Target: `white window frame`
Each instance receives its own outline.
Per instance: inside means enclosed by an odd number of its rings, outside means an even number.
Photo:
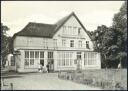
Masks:
[[[30,62],[30,66],[33,66],[35,62],[34,63],[35,57],[35,52],[34,51],[30,51],[30,60],[29,58]],[[31,57],[31,53],[33,52],[33,57]],[[31,64],[31,60],[33,60],[33,64]]]
[[[64,52],[60,51],[62,52],[58,52],[59,57],[57,62],[57,66],[60,67],[69,67],[73,65],[73,52]]]
[[[92,52],[88,52],[88,65],[96,65],[96,53]]]
[[[36,62],[38,58],[39,62],[41,60],[45,60],[44,57],[44,51],[32,50],[25,50],[24,53],[25,54],[25,52],[28,52],[28,57],[25,57],[26,55],[24,55],[24,64],[24,68],[35,68],[36,67],[37,69],[37,62]],[[34,56],[33,54],[34,57],[31,58],[30,56],[30,52],[34,52]],[[30,60],[32,60],[33,58],[34,62],[32,66],[30,63]],[[40,55],[40,52],[43,52],[43,57],[41,59]],[[28,60],[28,65],[25,65],[25,60]],[[36,57],[36,51],[38,54],[37,53],[38,57]]]

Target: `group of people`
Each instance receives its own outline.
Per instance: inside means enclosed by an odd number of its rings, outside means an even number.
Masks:
[[[39,64],[39,70],[38,68],[39,72],[44,72],[49,73],[49,68],[50,70],[49,66],[50,67],[49,63],[45,66],[42,65],[44,64]]]

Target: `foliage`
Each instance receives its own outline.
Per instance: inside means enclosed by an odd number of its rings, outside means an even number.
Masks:
[[[119,13],[115,14],[113,19],[113,23],[111,27],[106,27],[108,26],[102,25],[97,27],[97,31],[96,29],[95,31],[90,33],[93,37],[94,35],[93,39],[96,43],[95,51],[97,51],[101,52],[102,62],[102,67],[115,68],[117,68],[119,63],[121,63],[123,67],[126,67],[127,61],[127,6],[126,2],[125,2],[120,9]]]
[[[2,24],[1,25],[1,56],[2,66],[4,66],[6,58],[6,56],[10,51],[9,47],[11,39],[11,37],[8,37],[6,32],[9,31],[9,28],[6,26]]]

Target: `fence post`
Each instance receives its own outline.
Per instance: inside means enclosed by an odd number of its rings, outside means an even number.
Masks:
[[[12,91],[13,89],[13,83],[10,83],[11,89]]]
[[[58,73],[58,78],[60,78],[60,70]]]

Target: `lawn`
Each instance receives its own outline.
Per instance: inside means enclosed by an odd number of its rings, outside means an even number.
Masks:
[[[126,90],[127,88],[127,69],[103,69],[97,70],[99,69],[95,70],[92,69],[88,70],[79,71],[65,72],[60,72],[59,77],[59,78],[73,81],[73,82],[80,83],[96,87],[100,87],[106,90],[116,90],[114,89],[121,90]]]

